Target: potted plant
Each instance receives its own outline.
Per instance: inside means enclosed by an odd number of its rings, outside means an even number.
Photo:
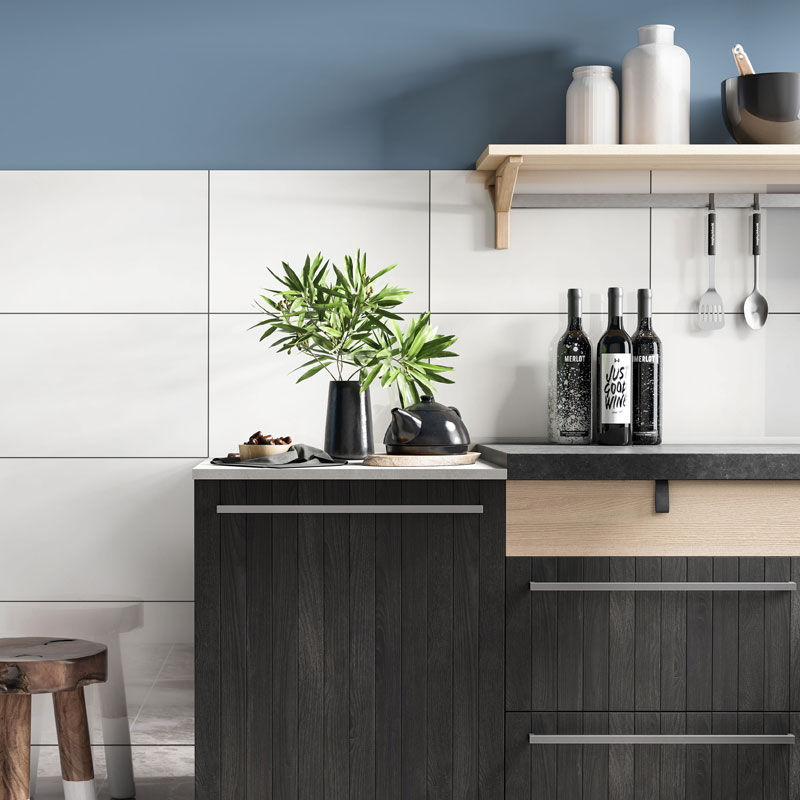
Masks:
[[[430,324],[430,312],[414,318],[402,330],[399,324],[403,319],[395,310],[411,292],[392,285],[376,286],[377,281],[397,265],[386,267],[372,275],[368,274],[366,255],[358,251],[355,257],[346,256],[341,270],[318,254],[313,260],[307,256],[303,269],[296,272],[284,261],[282,276],[268,270],[280,285],[255,301],[266,317],[252,327],[265,327],[260,340],[266,340],[279,352],[296,353],[305,360],[295,371],[304,370],[296,382],[301,382],[325,370],[330,377],[324,449],[336,458],[362,458],[374,450],[369,387],[377,379],[382,386],[396,386],[402,407],[410,401],[419,402],[421,394],[434,395],[433,384],[454,382],[444,375],[454,368],[434,361],[457,356],[450,348],[456,340],[456,336],[440,335]]]

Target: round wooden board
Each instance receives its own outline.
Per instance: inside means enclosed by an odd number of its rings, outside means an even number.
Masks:
[[[480,457],[480,452],[468,452],[464,454],[444,455],[399,455],[375,454],[367,456],[363,462],[363,466],[412,467],[457,466],[474,464]]]

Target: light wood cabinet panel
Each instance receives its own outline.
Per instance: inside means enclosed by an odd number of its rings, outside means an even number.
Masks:
[[[655,513],[654,481],[508,481],[507,486],[507,526],[506,555],[511,556],[748,556],[800,556],[800,481],[670,481],[670,513]]]

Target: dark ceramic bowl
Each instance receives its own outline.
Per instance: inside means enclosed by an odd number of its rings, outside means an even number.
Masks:
[[[733,77],[722,82],[721,91],[723,117],[730,134],[739,144],[800,144],[800,72],[775,72]]]

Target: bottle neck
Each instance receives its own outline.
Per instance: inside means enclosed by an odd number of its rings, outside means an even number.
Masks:
[[[609,295],[608,320],[608,329],[623,329],[622,302],[622,298],[621,294],[616,294],[614,295]]]
[[[572,315],[569,320],[568,331],[582,331],[582,318],[579,316],[572,317]]]
[[[568,294],[568,330],[573,331],[582,331],[582,303],[580,293],[572,290]]]
[[[639,321],[639,325],[638,327],[640,331],[652,331],[652,318],[649,316],[640,316]]]

